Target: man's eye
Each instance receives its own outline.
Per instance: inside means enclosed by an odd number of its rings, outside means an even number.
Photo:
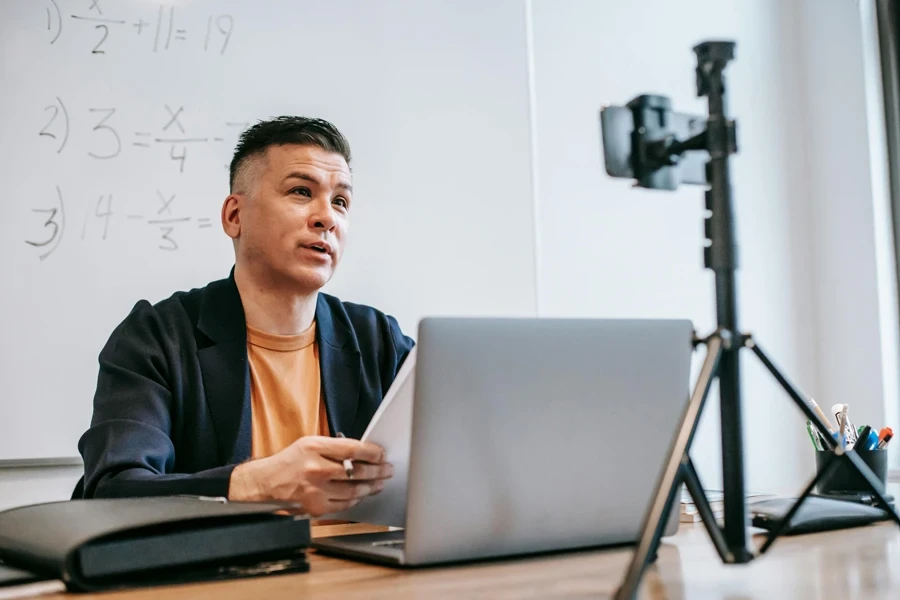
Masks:
[[[342,197],[337,197],[339,198],[335,198],[333,202],[345,208],[349,207],[348,206],[348,203],[346,199]]]
[[[305,187],[297,187],[299,188],[295,188],[290,191],[291,194],[299,194],[304,196],[311,197],[311,192],[309,188]]]

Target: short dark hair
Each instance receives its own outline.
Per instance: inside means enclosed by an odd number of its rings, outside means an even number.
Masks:
[[[342,155],[349,165],[351,161],[351,154],[349,142],[333,124],[323,119],[295,116],[280,116],[273,119],[258,122],[243,132],[240,136],[230,166],[230,188],[233,192],[236,175],[241,166],[250,158],[261,155],[270,147],[291,144],[316,146],[324,150]]]

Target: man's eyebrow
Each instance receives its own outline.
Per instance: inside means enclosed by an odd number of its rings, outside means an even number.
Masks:
[[[289,179],[299,179],[303,180],[308,181],[315,184],[320,185],[320,182],[314,177],[305,173],[297,172],[288,174],[285,178],[285,181]]]
[[[313,176],[302,172],[294,172],[287,175],[284,180],[286,181],[290,179],[299,179],[307,181],[317,185],[321,185],[321,182]],[[351,184],[344,182],[338,182],[335,188],[341,188],[352,194],[353,188]]]

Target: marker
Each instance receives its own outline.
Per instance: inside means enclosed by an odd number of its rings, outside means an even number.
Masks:
[[[343,466],[346,475],[348,479],[353,479],[354,466],[350,458],[343,460]],[[346,436],[341,432],[337,432],[336,436],[339,438],[345,439]]]
[[[851,448],[853,444],[857,441],[856,431],[849,419],[849,405],[841,403],[832,405],[832,412],[835,416],[839,429],[840,427],[842,438],[846,435],[845,440],[848,448]]]
[[[822,449],[818,440],[818,437],[814,431],[811,421],[807,421],[806,424],[807,430],[811,440],[816,450],[821,451]]]
[[[870,450],[869,437],[870,432],[871,434],[871,427],[867,425],[860,430],[857,441],[854,447],[859,451],[860,450],[866,451]]]
[[[879,441],[877,432],[872,429],[869,433],[869,437],[867,441],[867,450],[873,450],[877,449],[877,446]]]
[[[848,440],[846,435],[847,427],[847,421],[846,417],[848,412],[846,403],[842,405],[834,405],[840,407],[840,411],[835,415],[839,426],[839,435],[842,448],[846,448]],[[835,407],[832,407],[833,412]]]
[[[893,430],[889,427],[884,427],[879,433],[879,439],[877,449],[881,449],[885,448],[890,441],[893,435]]]
[[[840,433],[836,432],[832,434],[832,436],[837,443],[837,447],[838,446],[842,448],[846,448],[846,438],[840,435]]]

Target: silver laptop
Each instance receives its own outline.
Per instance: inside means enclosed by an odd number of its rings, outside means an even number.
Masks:
[[[688,398],[692,339],[692,323],[684,320],[607,320],[430,318],[419,324],[405,530],[315,539],[313,546],[326,553],[405,566],[414,566],[636,542],[643,519]],[[672,510],[665,534],[677,531],[679,510]]]

